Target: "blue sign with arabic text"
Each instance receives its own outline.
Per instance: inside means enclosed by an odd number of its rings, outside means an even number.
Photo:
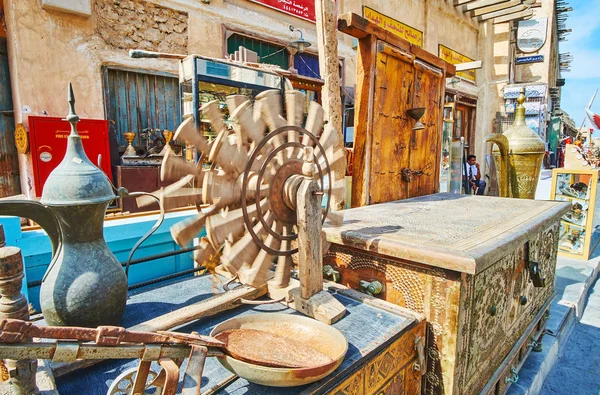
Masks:
[[[544,55],[536,55],[532,56],[527,56],[517,57],[516,60],[516,64],[523,64],[530,63],[543,62],[544,60]]]

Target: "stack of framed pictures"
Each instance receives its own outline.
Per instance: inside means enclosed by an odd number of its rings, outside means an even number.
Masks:
[[[559,254],[575,258],[587,260],[600,239],[600,231],[596,232],[596,228],[600,225],[600,211],[596,214],[596,208],[600,202],[600,195],[598,191],[598,178],[600,169],[581,170],[560,168],[553,171],[551,199],[570,202],[572,206],[570,211],[561,218],[561,222],[559,242]]]

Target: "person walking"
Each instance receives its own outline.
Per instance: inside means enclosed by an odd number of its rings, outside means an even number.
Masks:
[[[476,160],[476,156],[471,154],[467,156],[467,178],[468,184],[471,189],[475,190],[477,195],[483,195],[485,190],[486,184],[485,180],[481,180],[481,173],[479,164]]]

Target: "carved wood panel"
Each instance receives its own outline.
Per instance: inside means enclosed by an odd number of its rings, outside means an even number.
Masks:
[[[458,328],[458,306],[460,294],[460,277],[458,273],[444,271],[439,269],[422,267],[384,258],[374,254],[368,254],[336,245],[332,245],[324,260],[324,264],[332,265],[340,271],[342,284],[354,289],[360,289],[360,280],[380,280],[384,285],[384,292],[377,297],[426,315],[427,324],[427,343],[426,348],[427,370],[425,381],[425,393],[450,393],[454,380],[454,364],[457,332]]]
[[[390,259],[375,253],[368,253],[352,248],[333,244],[324,261],[340,270],[342,284],[360,290],[360,280],[380,280],[386,289],[377,297],[426,315],[428,338],[426,350],[427,368],[422,390],[424,394],[456,393],[467,394],[478,393],[493,375],[503,359],[552,294],[557,248],[558,224],[554,224],[541,232],[529,236],[529,255],[524,244],[512,250],[485,270],[473,276],[424,266],[396,259]],[[533,286],[528,268],[529,260],[538,262],[543,275],[546,279],[546,287],[539,288]],[[523,304],[520,296],[525,296],[528,300]],[[492,306],[496,312],[492,316]]]
[[[355,374],[346,380],[341,384],[337,387],[331,391],[331,394],[338,395],[361,395],[365,394],[364,389],[364,370],[362,369]]]
[[[440,151],[442,132],[442,80],[443,72],[427,65],[415,62],[414,94],[412,103],[412,107],[425,107],[426,111],[421,120],[425,127],[421,130],[410,130],[411,137],[410,150],[410,169],[422,172],[420,175],[415,175],[408,185],[408,197],[422,196],[434,193],[438,190]]]
[[[417,394],[420,390],[421,375],[419,370],[413,369],[414,363],[418,361],[418,355],[415,346],[415,339],[419,337],[423,338],[425,334],[426,321],[421,321],[401,336],[358,371],[328,393],[336,395],[358,395],[387,394],[391,395],[408,394]]]
[[[508,255],[481,273],[475,276],[473,297],[477,302],[472,305],[471,314],[470,344],[467,371],[467,376],[473,376],[486,365],[495,363],[495,359],[500,359],[504,356],[498,356],[498,340],[505,337],[505,322],[509,316],[509,296],[511,289],[512,276],[516,254],[512,250]]]
[[[500,364],[546,302],[552,295],[556,263],[557,245],[559,225],[554,224],[541,232],[531,235],[528,248],[523,245],[509,253],[490,268],[475,276],[473,290],[474,294],[469,305],[469,310],[473,311],[471,323],[463,341],[469,344],[467,366],[457,366],[458,373],[464,393],[478,393],[492,376]],[[506,270],[505,275],[510,281],[503,304],[505,311],[503,316],[498,309],[499,326],[490,330],[483,322],[493,321],[484,305],[494,298],[482,297],[482,293],[491,295],[500,292],[500,287],[495,285],[491,291],[480,291],[480,287],[484,286],[487,277],[492,277],[496,272],[487,272],[498,265]],[[528,267],[530,260],[538,262],[546,282],[544,287],[535,287],[532,283]],[[527,297],[526,302],[521,303],[521,296]],[[482,342],[490,345],[488,348],[481,347]],[[489,338],[489,344],[485,342],[485,338]],[[529,249],[529,260],[526,254]],[[479,315],[484,314],[483,318]]]

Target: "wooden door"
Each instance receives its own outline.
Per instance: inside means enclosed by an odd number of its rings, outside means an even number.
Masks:
[[[382,41],[378,41],[375,65],[372,125],[367,132],[371,135],[364,140],[370,139],[371,146],[370,161],[370,175],[368,181],[368,205],[436,193],[439,186],[439,165],[441,150],[442,115],[441,113],[443,72],[439,69],[415,60],[414,56]],[[421,130],[413,130],[416,121],[407,115],[408,109],[421,107],[426,109],[421,121],[425,127]]]
[[[466,147],[469,153],[473,153],[474,149],[474,108],[460,104],[456,104],[456,120],[455,125],[456,129],[455,132],[458,137],[463,137],[466,144]]]
[[[378,51],[376,59],[375,84],[375,91],[373,107],[374,116],[372,121],[371,136],[371,175],[369,180],[370,204],[395,200],[397,196],[406,196],[408,192],[408,184],[398,182],[403,168],[409,168],[410,134],[403,132],[413,126],[411,120],[405,114],[410,105],[405,99],[409,97],[414,90],[415,80],[412,59],[397,48],[380,42],[379,45],[384,51]]]
[[[353,177],[352,182],[352,207],[356,207],[436,193],[439,187],[442,128],[442,109],[445,86],[445,77],[451,77],[455,72],[455,67],[435,56],[363,18],[355,14],[343,14],[338,19],[339,30],[358,38],[356,95],[355,104]],[[407,114],[408,109],[425,107],[425,114],[420,120],[425,126],[419,130],[413,130],[416,121]]]
[[[413,173],[412,182],[407,182],[408,188],[407,198],[426,195],[436,193],[439,188],[440,165],[443,121],[442,109],[443,101],[443,86],[444,82],[442,70],[418,61],[415,64],[415,87],[412,99],[412,106],[427,108],[421,121],[425,126],[424,130],[413,131],[410,125],[411,140],[415,142],[410,147],[410,168]]]
[[[105,95],[105,108],[106,118],[109,122],[109,133],[112,165],[119,165],[121,157],[127,145],[123,132],[135,132],[136,136],[132,144],[135,148],[143,146],[139,135],[145,128],[175,130],[181,121],[181,117],[178,78],[172,74],[159,72],[153,73],[137,72],[126,69],[103,67],[103,71]]]

